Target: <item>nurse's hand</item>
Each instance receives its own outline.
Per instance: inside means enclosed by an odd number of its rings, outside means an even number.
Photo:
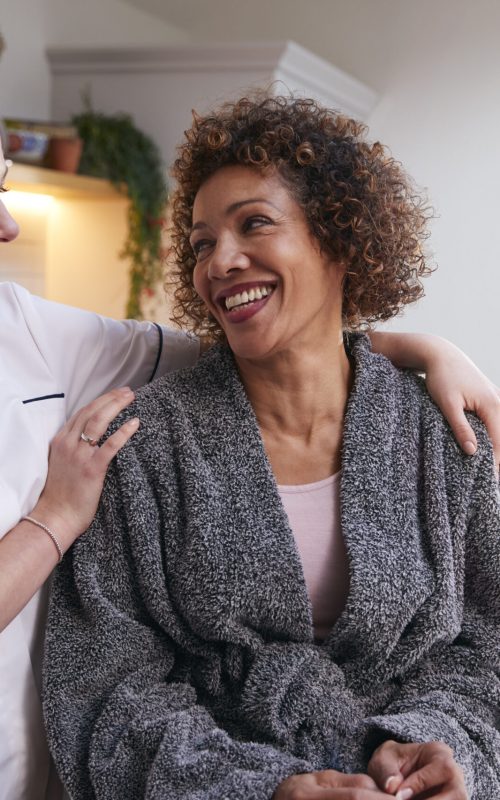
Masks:
[[[410,800],[410,798],[433,798],[437,800],[469,800],[462,770],[454,759],[453,751],[446,744],[438,741],[420,744],[386,741],[374,753],[368,765],[368,772],[376,782],[398,800]]]
[[[272,800],[389,800],[389,795],[379,790],[374,780],[367,775],[357,774],[346,774],[333,770],[326,770],[305,774],[299,774],[291,776],[282,782],[275,791]]]
[[[112,390],[94,401],[75,414],[54,438],[50,446],[49,465],[46,483],[38,502],[28,515],[51,530],[64,553],[78,536],[86,530],[94,517],[102,490],[106,472],[111,460],[138,428],[138,420],[131,420],[122,426],[100,446],[93,446],[80,438],[83,432],[92,440],[100,440],[116,415],[132,402],[134,395],[130,389]],[[45,532],[28,520],[22,519],[0,540],[0,632],[11,622],[43,584],[58,561],[58,548]]]
[[[464,451],[470,455],[474,453],[477,447],[476,437],[463,411],[473,411],[485,424],[493,446],[496,468],[500,463],[500,389],[493,384],[459,348],[441,337],[425,334],[379,331],[372,331],[370,335],[373,350],[384,355],[397,366],[425,372],[427,389],[447,420],[458,442]]]
[[[475,365],[463,352],[450,343],[443,341],[442,350],[437,349],[426,368],[426,383],[429,393],[441,410],[463,450],[470,455],[474,453],[477,447],[476,437],[463,411],[472,411],[484,422],[493,445],[495,462],[497,470],[500,463],[500,391]]]
[[[92,442],[100,440],[115,417],[134,400],[134,392],[126,387],[105,394],[78,411],[66,424],[51,442],[47,480],[38,502],[30,515],[42,522],[56,533],[64,552],[69,548],[76,538],[88,528],[96,512],[108,466],[116,454],[139,428],[139,421],[136,417],[124,424],[101,445],[88,443],[80,437],[83,432]]]

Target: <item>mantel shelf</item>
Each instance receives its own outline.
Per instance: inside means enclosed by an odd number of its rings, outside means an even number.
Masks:
[[[14,163],[9,170],[6,185],[13,190],[32,193],[47,194],[61,199],[100,200],[110,200],[124,197],[106,180],[92,177],[70,174],[63,172],[25,164]]]

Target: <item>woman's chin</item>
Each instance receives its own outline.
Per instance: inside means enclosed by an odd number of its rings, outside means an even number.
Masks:
[[[237,359],[254,360],[261,360],[271,356],[274,350],[270,342],[268,342],[262,337],[254,334],[245,337],[233,336],[227,336],[227,340],[230,348]]]

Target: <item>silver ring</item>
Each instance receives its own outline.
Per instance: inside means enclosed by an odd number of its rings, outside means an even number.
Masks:
[[[80,435],[80,439],[88,444],[93,447],[97,446],[98,442],[98,439],[94,439],[89,436],[84,432],[83,431]]]

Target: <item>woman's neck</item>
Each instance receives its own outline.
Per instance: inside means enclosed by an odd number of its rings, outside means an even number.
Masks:
[[[242,380],[262,432],[274,435],[278,431],[283,435],[299,438],[306,444],[326,427],[342,424],[352,381],[352,368],[343,345],[342,334],[332,339],[326,340],[313,351],[309,348],[289,350],[258,361],[236,358]]]

